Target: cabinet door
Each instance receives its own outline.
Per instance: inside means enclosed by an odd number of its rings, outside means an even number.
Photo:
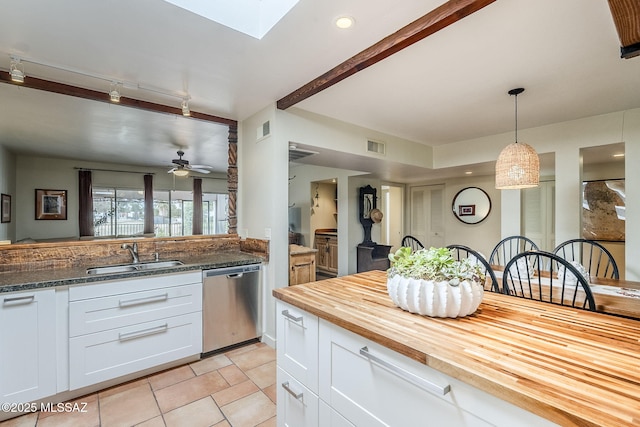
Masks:
[[[347,420],[323,401],[319,398],[319,425],[323,427],[354,427],[356,426]]]
[[[315,393],[318,391],[318,318],[310,314],[278,300],[276,305],[277,321],[277,355],[278,365],[289,373],[298,381]]]
[[[4,294],[0,297],[1,304],[0,309],[0,395],[2,402],[25,403],[56,394],[56,332],[55,291],[51,289],[31,292]]]
[[[70,390],[97,383],[198,354],[202,351],[202,319],[201,312],[187,314],[99,332],[70,338]]]
[[[278,427],[319,427],[318,407],[318,396],[307,388],[278,366],[277,371],[277,423]]]
[[[329,258],[328,249],[329,251],[328,242],[328,238],[316,236],[316,247],[318,250],[316,254],[317,255],[316,262],[318,268],[322,269],[327,270],[329,265]]]
[[[316,253],[308,253],[310,254],[298,255],[290,255],[290,268],[289,285],[293,285],[310,282],[316,280]]]
[[[333,273],[337,273],[338,269],[338,244],[336,238],[328,239],[328,252],[327,269]]]
[[[433,369],[327,322],[320,320],[319,355],[319,397],[353,424],[366,427],[383,426],[419,427],[432,425],[440,427],[453,426],[519,426],[526,427],[556,425],[548,421]]]

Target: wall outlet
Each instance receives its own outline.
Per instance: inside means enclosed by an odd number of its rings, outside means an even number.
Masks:
[[[271,228],[265,228],[265,238],[270,239],[271,237]]]

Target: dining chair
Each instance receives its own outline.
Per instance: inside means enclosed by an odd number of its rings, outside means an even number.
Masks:
[[[616,262],[613,256],[606,248],[596,241],[585,239],[572,239],[559,244],[552,252],[569,261],[574,261],[578,262],[584,266],[591,276],[619,280],[619,270]]]
[[[410,235],[407,235],[402,238],[401,246],[405,247],[409,247],[414,251],[418,250],[419,249],[424,249],[424,245],[416,238]]]
[[[533,250],[539,250],[538,246],[530,239],[524,236],[515,235],[517,236],[506,237],[497,244],[492,251],[489,258],[489,264],[494,265],[504,266],[516,255],[523,252]]]
[[[446,247],[452,251],[453,255],[458,261],[465,258],[472,259],[483,266],[485,275],[488,280],[485,279],[485,290],[500,293],[502,292],[496,276],[491,266],[485,258],[485,257],[478,252],[464,245],[453,244]]]
[[[568,261],[554,253],[534,250],[517,254],[506,264],[502,277],[503,293],[513,296],[561,305],[574,307],[592,311],[596,309],[595,301],[587,279]]]

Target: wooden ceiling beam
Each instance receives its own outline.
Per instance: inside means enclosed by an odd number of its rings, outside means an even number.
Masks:
[[[636,0],[609,0],[608,2],[616,29],[621,43],[621,57],[626,59],[640,55],[640,1]]]
[[[277,108],[284,110],[362,70],[423,39],[496,1],[494,0],[450,0],[418,19],[340,64],[322,75],[277,101]]]
[[[108,93],[79,87],[38,78],[26,76],[23,83],[20,83],[12,81],[9,73],[0,71],[0,83],[4,83],[70,96],[108,103],[136,108],[160,113],[164,113],[182,116],[182,109],[178,107],[174,107],[122,96],[117,104],[110,101],[110,97]],[[190,118],[227,125],[237,125],[237,121],[203,113],[197,112],[192,110]]]

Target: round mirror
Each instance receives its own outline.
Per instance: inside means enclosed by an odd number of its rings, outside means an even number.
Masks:
[[[483,190],[477,187],[468,187],[459,191],[454,197],[452,205],[452,210],[455,217],[462,222],[468,224],[476,224],[481,222],[489,215],[491,208],[491,201],[487,193]]]

